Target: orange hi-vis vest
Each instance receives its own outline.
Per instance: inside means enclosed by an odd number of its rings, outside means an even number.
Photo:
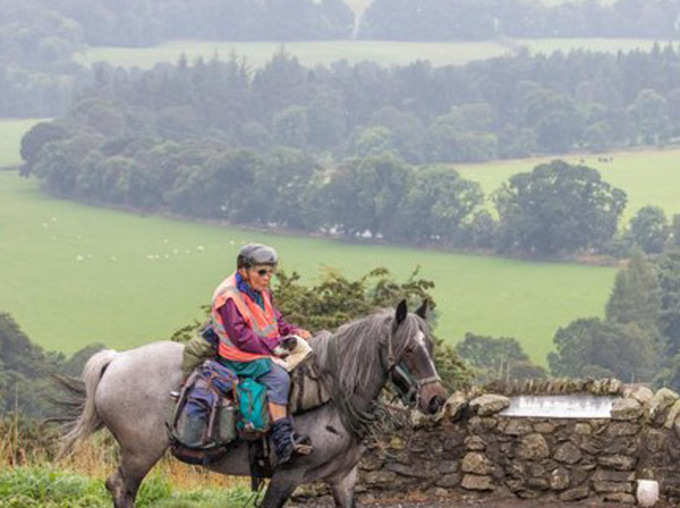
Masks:
[[[236,280],[236,272],[224,280],[213,293],[211,315],[212,326],[219,339],[218,354],[225,359],[241,362],[247,362],[262,358],[269,358],[268,355],[257,354],[244,351],[235,346],[227,334],[222,317],[218,310],[231,299],[236,305],[238,310],[243,317],[249,328],[259,335],[265,337],[275,337],[279,335],[278,324],[268,291],[262,291],[264,310],[246,294],[238,290]]]

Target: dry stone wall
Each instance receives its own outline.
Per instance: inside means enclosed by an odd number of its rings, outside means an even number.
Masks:
[[[570,393],[583,392],[601,395],[618,395],[611,412],[611,418],[583,419],[502,416],[500,412],[511,404],[508,395],[521,392],[516,387],[504,390],[511,393],[486,394],[457,392],[448,399],[445,411],[437,419],[419,417],[412,425],[375,440],[360,465],[358,492],[359,501],[419,496],[424,498],[458,496],[497,498],[501,496],[550,500],[573,501],[584,499],[635,504],[637,479],[653,479],[659,481],[662,503],[680,507],[680,401],[677,394],[665,388],[654,393],[644,386],[625,386],[615,379],[566,385],[552,384],[527,390],[531,393]]]

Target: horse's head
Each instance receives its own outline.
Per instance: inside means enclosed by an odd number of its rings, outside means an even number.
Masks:
[[[397,305],[392,331],[392,335],[387,341],[386,361],[389,377],[400,395],[403,402],[412,407],[417,406],[424,413],[435,414],[446,401],[446,392],[442,384],[433,360],[434,343],[430,337],[426,320],[428,304],[425,300],[415,314],[409,314],[406,301],[404,300]]]

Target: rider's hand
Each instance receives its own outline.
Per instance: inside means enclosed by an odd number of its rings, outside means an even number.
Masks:
[[[294,335],[290,335],[292,336],[283,337],[280,342],[280,345],[285,349],[290,352],[291,352],[297,347],[297,343],[298,337]]]
[[[297,335],[306,340],[310,339],[312,335],[308,330],[302,329],[298,329],[297,331]]]

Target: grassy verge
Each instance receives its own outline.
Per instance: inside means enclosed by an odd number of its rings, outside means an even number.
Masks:
[[[8,468],[0,473],[0,505],[9,508],[94,508],[111,506],[111,497],[104,484],[104,480],[46,466]],[[143,482],[138,494],[136,506],[140,508],[191,508],[234,507],[253,506],[247,503],[251,495],[245,486],[226,488],[201,488],[182,491],[174,488],[171,480],[157,474],[153,474]]]

